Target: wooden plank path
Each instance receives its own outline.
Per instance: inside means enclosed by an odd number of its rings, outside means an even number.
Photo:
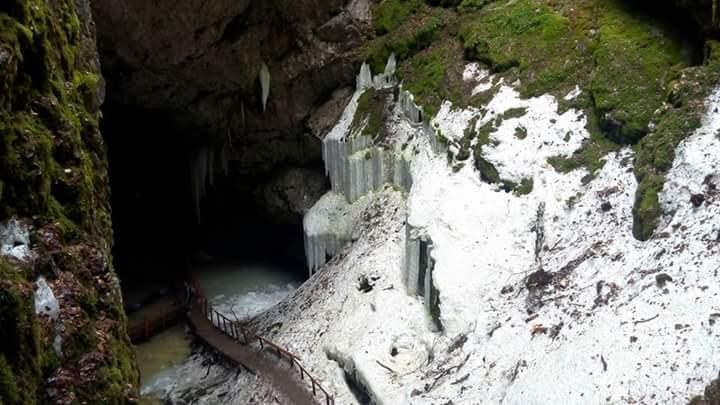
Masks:
[[[138,344],[149,339],[153,336],[166,330],[180,323],[184,320],[185,308],[174,299],[166,298],[151,305],[145,316],[141,319],[128,320],[128,334],[133,344]]]
[[[334,397],[303,366],[298,357],[273,342],[245,329],[238,323],[232,321],[213,308],[205,296],[201,287],[192,273],[187,275],[195,297],[191,298],[187,317],[188,321],[198,337],[210,346],[222,354],[232,362],[262,375],[269,380],[273,386],[296,404],[301,405],[321,404],[328,405],[335,405]]]
[[[314,405],[318,403],[314,396],[302,383],[290,367],[279,364],[277,360],[267,353],[258,350],[249,345],[242,344],[234,338],[220,331],[208,318],[199,305],[192,305],[188,319],[197,336],[232,362],[267,378],[273,386],[298,405]],[[326,398],[322,398],[322,402],[326,403]],[[333,403],[331,398],[328,403]]]
[[[164,330],[178,320],[185,314],[186,318],[197,337],[232,362],[266,378],[275,388],[294,403],[300,405],[335,405],[334,397],[304,368],[298,357],[274,343],[245,329],[213,308],[205,297],[199,284],[191,274],[189,274],[194,295],[192,300],[187,299],[190,290],[187,284],[178,288],[179,298],[160,310],[156,310],[134,325],[129,325],[128,332],[134,342],[138,342]],[[185,289],[185,296],[179,292]]]

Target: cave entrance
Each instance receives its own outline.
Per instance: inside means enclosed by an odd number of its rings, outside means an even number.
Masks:
[[[207,143],[208,136],[198,135],[197,129],[180,127],[164,112],[148,111],[109,102],[104,107],[103,130],[109,153],[114,235],[114,264],[121,281],[127,312],[132,318],[134,312],[159,299],[173,295],[173,286],[189,270],[195,273],[210,299],[219,304],[233,303],[235,312],[252,315],[276,302],[306,279],[302,223],[297,218],[293,221],[269,217],[254,191],[266,179],[258,178],[251,184],[225,168],[222,146]],[[253,309],[241,309],[237,305],[245,305]]]
[[[246,175],[236,173],[224,163],[226,155],[221,145],[208,143],[208,135],[196,135],[198,131],[180,126],[167,113],[148,111],[109,102],[104,107],[102,128],[109,154],[114,236],[113,261],[121,283],[128,320],[128,331],[136,344],[137,360],[141,371],[143,397],[162,397],[169,386],[180,379],[181,366],[191,351],[185,329],[180,325],[167,329],[148,332],[142,327],[172,306],[176,286],[190,270],[196,277],[211,303],[230,318],[247,319],[269,308],[289,294],[306,280],[308,274],[304,257],[304,242],[301,216],[274,216],[257,197],[259,187],[270,180],[258,175],[251,182]],[[133,336],[138,328],[141,341]]]

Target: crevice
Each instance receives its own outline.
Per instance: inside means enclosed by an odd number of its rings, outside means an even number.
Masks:
[[[342,371],[345,383],[357,402],[361,405],[375,405],[377,401],[374,401],[370,392],[363,382],[361,382],[357,375],[357,371],[353,361],[351,360],[342,360],[337,354],[326,352],[326,357],[330,360],[338,364]]]

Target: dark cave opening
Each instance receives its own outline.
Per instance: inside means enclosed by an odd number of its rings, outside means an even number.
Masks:
[[[249,180],[232,172],[223,173],[219,159],[215,162],[216,169],[213,182],[200,202],[201,216],[197,218],[194,201],[192,160],[200,148],[207,147],[208,135],[188,136],[192,129],[179,127],[169,114],[158,111],[148,111],[107,101],[103,109],[102,132],[107,145],[110,168],[112,218],[114,235],[113,261],[122,285],[128,312],[171,292],[169,287],[188,270],[202,263],[214,262],[253,263],[262,262],[292,274],[292,278],[303,281],[307,278],[301,221],[273,220],[263,209],[252,190],[268,180],[262,175]]]

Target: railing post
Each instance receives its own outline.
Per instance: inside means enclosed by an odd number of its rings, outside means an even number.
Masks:
[[[312,388],[313,396],[317,395],[316,394],[316,387],[315,380],[311,377]]]

